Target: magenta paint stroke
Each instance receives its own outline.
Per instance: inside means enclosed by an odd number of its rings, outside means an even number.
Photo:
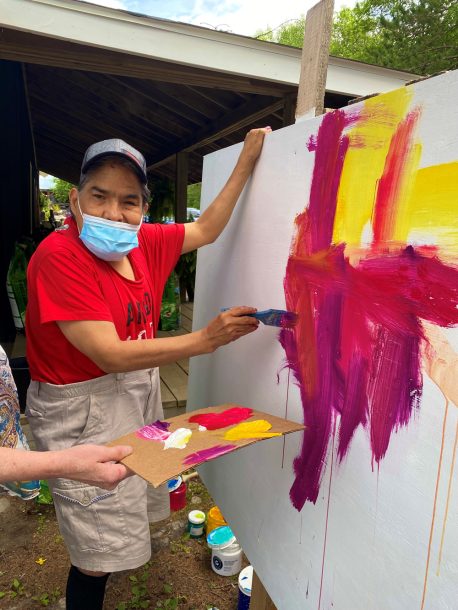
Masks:
[[[140,429],[136,431],[136,436],[145,440],[164,441],[169,438],[171,434],[168,430],[171,423],[163,421],[157,420],[149,425],[145,426]]]
[[[422,389],[420,362],[420,343],[423,338],[421,318],[442,326],[458,324],[458,269],[439,260],[433,248],[400,247],[397,251],[388,253],[376,247],[367,251],[366,257],[353,267],[345,255],[345,244],[331,244],[337,201],[337,193],[345,156],[349,143],[345,130],[348,122],[344,112],[336,111],[324,116],[316,138],[311,144],[316,156],[308,207],[296,219],[296,230],[286,271],[284,286],[287,309],[299,313],[298,324],[292,329],[282,329],[279,338],[300,391],[305,428],[300,454],[294,460],[295,481],[290,491],[291,502],[300,511],[306,501],[316,503],[334,423],[339,414],[337,454],[340,461],[346,455],[356,429],[361,425],[369,429],[373,463],[379,464],[388,449],[391,434],[407,423],[419,405]],[[390,214],[390,201],[379,195],[374,213]],[[394,159],[402,171],[402,160]],[[404,155],[401,146],[396,155]]]
[[[188,455],[183,461],[183,465],[191,466],[208,461],[221,456],[236,449],[237,445],[230,444],[228,445],[217,445],[213,447],[206,449],[201,450]]]

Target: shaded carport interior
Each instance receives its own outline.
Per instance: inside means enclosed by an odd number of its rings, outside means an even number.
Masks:
[[[0,187],[0,200],[2,213],[0,282],[4,287],[7,267],[16,237],[31,232],[38,222],[38,169],[73,183],[78,181],[82,155],[89,144],[98,140],[114,137],[123,138],[144,153],[151,176],[174,179],[179,175],[177,192],[183,194],[183,183],[200,182],[204,155],[243,140],[248,129],[270,124],[274,130],[293,123],[298,84],[243,73],[192,65],[184,54],[181,61],[172,61],[75,41],[19,28],[2,27],[0,34],[0,76],[4,93],[0,100],[0,119],[2,124],[3,144],[0,150],[0,164],[3,176]],[[10,339],[14,333],[8,301],[2,291],[0,313],[3,321],[0,340]],[[356,94],[350,88],[348,92],[326,91],[325,107],[342,107]],[[206,29],[180,25],[193,33]],[[51,0],[43,0],[43,4],[51,4]],[[256,41],[257,45],[273,45]],[[224,32],[224,43],[229,35]]]
[[[78,181],[80,162],[85,149],[91,142],[109,137],[122,137],[144,153],[151,174],[175,179],[175,154],[188,151],[190,183],[201,181],[203,155],[243,140],[248,129],[269,124],[274,129],[293,123],[297,86],[174,64],[26,33],[3,29],[2,35],[2,56],[21,60],[39,169],[72,182]],[[328,92],[325,103],[328,107],[335,108],[346,104],[351,96]]]

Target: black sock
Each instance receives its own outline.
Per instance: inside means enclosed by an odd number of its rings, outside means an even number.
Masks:
[[[73,564],[70,569],[67,582],[66,597],[66,610],[102,610],[105,592],[105,588],[107,580],[110,574],[105,575],[100,577],[87,575],[79,571]]]

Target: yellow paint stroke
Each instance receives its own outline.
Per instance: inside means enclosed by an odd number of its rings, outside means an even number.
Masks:
[[[346,243],[350,254],[362,246],[369,246],[372,234],[372,219],[378,184],[383,174],[391,142],[400,124],[409,112],[412,92],[404,88],[365,101],[363,110],[354,127],[347,131],[350,143],[344,162],[338,194],[333,236],[333,243]],[[445,254],[446,258],[458,255],[458,215],[455,210],[458,197],[458,161],[418,169],[421,156],[421,143],[414,142],[406,156],[402,184],[397,185],[396,200],[396,218],[394,231],[390,239],[397,245],[411,244],[438,246]]]
[[[431,523],[425,571],[421,606],[421,610],[425,609],[424,608],[426,597],[429,569],[431,554],[431,549],[436,515],[438,492],[441,475],[446,427],[449,403],[446,399],[446,403],[443,421],[440,453],[438,467],[435,490]]]
[[[347,132],[350,142],[345,158],[339,188],[333,238],[334,243],[344,242],[351,246],[359,247],[365,229],[371,222],[378,180],[382,176],[391,141],[396,129],[407,113],[412,95],[411,89],[401,88],[389,93],[366,100],[360,116],[355,126]]]
[[[456,428],[454,445],[452,459],[448,484],[446,505],[442,529],[440,545],[438,560],[437,571],[436,573],[438,577],[439,575],[442,558],[443,547],[444,543],[446,526],[448,517],[449,505],[450,498],[455,464],[457,448],[458,440],[458,422]]]
[[[255,438],[269,438],[277,436],[281,436],[281,433],[269,433],[268,430],[270,430],[272,426],[267,420],[255,420],[254,421],[241,423],[226,432],[224,438],[231,441]]]
[[[397,218],[394,239],[406,243],[435,245],[447,251],[449,255],[458,254],[458,215],[456,211],[456,202],[458,198],[458,161],[445,164],[422,168],[415,172],[409,197],[405,201]]]

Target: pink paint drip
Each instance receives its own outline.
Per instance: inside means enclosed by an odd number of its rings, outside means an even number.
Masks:
[[[207,449],[204,449],[188,455],[183,461],[183,464],[187,466],[191,466],[208,461],[232,451],[238,447],[235,445],[218,445]]]
[[[444,264],[436,257],[433,249],[407,247],[388,255],[375,248],[354,268],[344,254],[345,244],[331,245],[338,187],[348,144],[345,113],[337,111],[324,116],[314,147],[316,154],[309,206],[296,220],[296,232],[287,266],[284,285],[287,310],[299,312],[299,320],[294,329],[282,329],[279,338],[299,388],[303,407],[305,430],[300,454],[294,461],[295,480],[290,492],[292,504],[300,511],[306,501],[316,502],[324,469],[334,413],[340,413],[337,450],[340,461],[346,454],[358,425],[369,426],[373,460],[379,463],[386,453],[392,433],[409,422],[413,411],[418,407],[422,389],[420,363],[421,317],[444,327],[458,323],[457,295],[458,269]],[[395,186],[389,183],[398,179],[403,167],[402,157],[410,145],[415,122],[409,114],[409,120],[402,124],[404,147],[393,152],[383,186],[378,192],[375,213],[379,226],[391,226],[392,221],[391,207]],[[381,229],[376,238],[384,237]]]

